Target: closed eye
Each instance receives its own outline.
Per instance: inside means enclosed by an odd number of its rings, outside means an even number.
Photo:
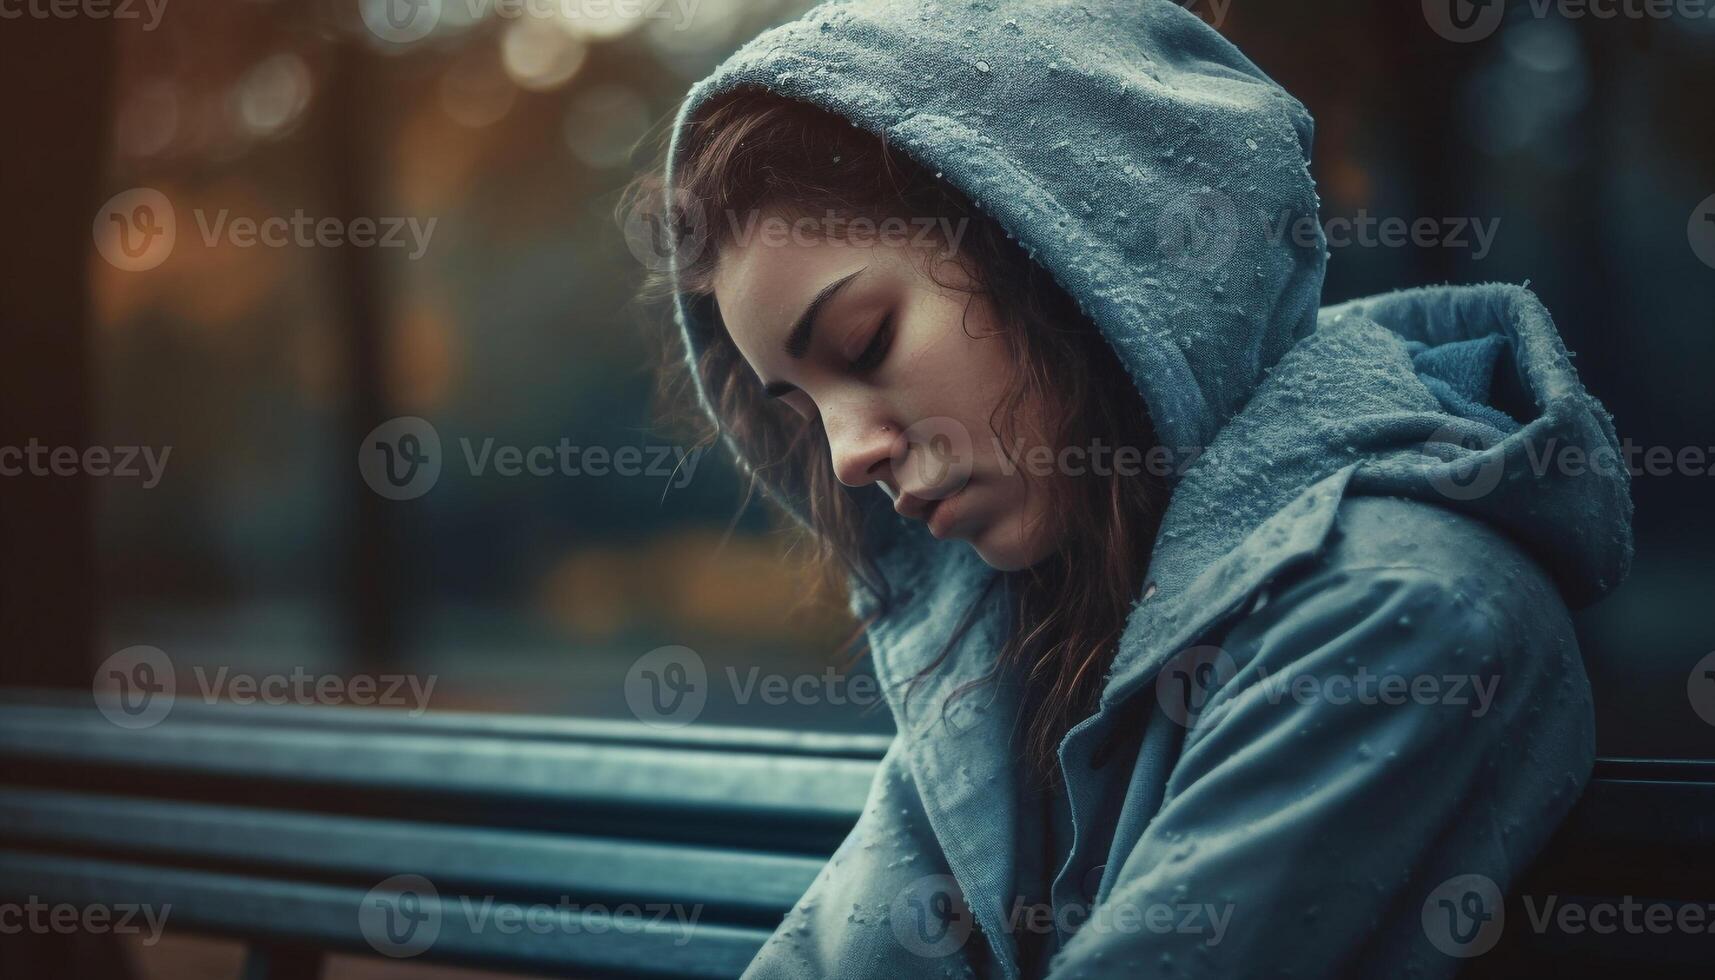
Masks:
[[[889,313],[883,319],[874,336],[863,352],[849,364],[850,370],[861,373],[871,371],[884,359],[890,345],[893,315]]]

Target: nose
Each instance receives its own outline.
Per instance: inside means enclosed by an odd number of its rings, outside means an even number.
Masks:
[[[890,479],[892,465],[904,437],[902,427],[881,421],[872,413],[835,421],[824,415],[824,425],[829,443],[832,465],[837,478],[846,486],[861,487],[878,480]]]

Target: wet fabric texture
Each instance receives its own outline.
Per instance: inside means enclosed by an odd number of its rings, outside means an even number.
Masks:
[[[856,491],[868,517],[865,545],[893,591],[883,596],[853,582],[853,614],[877,614],[869,644],[899,730],[856,827],[748,970],[746,977],[1023,977],[1453,975],[1481,917],[1469,897],[1507,888],[1542,847],[1589,777],[1595,750],[1590,692],[1567,612],[1615,589],[1632,560],[1629,483],[1610,416],[1582,387],[1548,313],[1528,288],[1507,284],[1423,287],[1320,308],[1325,244],[1275,232],[1316,213],[1309,113],[1209,26],[1167,0],[935,3],[829,2],[749,43],[693,88],[676,123],[670,159],[681,151],[684,122],[713,96],[748,85],[817,104],[885,137],[978,203],[1074,296],[1125,365],[1175,461],[1171,499],[1096,711],[1060,743],[1069,843],[1058,859],[1024,860],[1051,830],[1053,809],[1035,810],[1008,746],[1019,704],[1012,684],[938,708],[952,690],[986,674],[1012,625],[997,576],[963,540],[939,541],[895,513],[880,487]],[[1025,953],[1058,942],[1013,913],[1020,895],[1046,894],[1068,937],[1044,970]],[[675,312],[693,362],[715,328],[682,293]],[[953,636],[970,608],[969,628],[905,704],[905,686]],[[788,483],[774,499],[802,521],[801,484]],[[1379,695],[1381,676],[1435,697]]]

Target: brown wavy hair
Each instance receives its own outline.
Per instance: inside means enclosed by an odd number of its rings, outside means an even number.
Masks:
[[[690,121],[674,183],[700,206],[702,239],[682,253],[679,288],[690,294],[711,323],[719,324],[711,282],[721,247],[732,239],[732,224],[719,216],[770,214],[791,217],[946,219],[965,233],[943,243],[970,279],[963,289],[990,302],[1015,369],[989,424],[1009,455],[1021,444],[1015,424],[1026,404],[1044,406],[1048,430],[1022,445],[1135,447],[1144,455],[1158,442],[1143,400],[1112,349],[1078,305],[997,223],[957,190],[880,137],[810,104],[747,87],[710,101]],[[1034,786],[1058,784],[1057,743],[1071,726],[1094,711],[1130,608],[1137,598],[1167,495],[1166,479],[1146,467],[1137,473],[1053,477],[1060,546],[1046,561],[1004,575],[1016,625],[988,674],[953,691],[948,701],[1003,675],[1021,682],[1023,739],[1014,738]],[[894,594],[863,550],[863,513],[854,494],[876,489],[847,487],[836,478],[821,417],[809,418],[765,397],[722,326],[694,365],[718,417],[712,424],[698,403],[679,331],[662,331],[658,397],[704,447],[715,444],[723,431],[742,450],[752,481],[738,512],[743,513],[760,481],[803,503],[808,529],[789,519],[781,523],[812,550],[821,595],[839,595],[855,576],[882,600],[839,649],[847,652],[894,603]],[[631,183],[620,203],[621,220],[664,205],[665,132],[658,164]],[[905,703],[919,681],[942,663],[971,621],[979,596],[939,655],[911,681]],[[642,299],[670,299],[675,285],[663,269],[644,281]]]

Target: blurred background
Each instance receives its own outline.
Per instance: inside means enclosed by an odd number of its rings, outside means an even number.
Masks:
[[[665,320],[631,300],[645,271],[613,217],[619,189],[654,158],[656,139],[684,91],[745,39],[809,6],[799,0],[675,0],[642,6],[445,0],[427,33],[405,28],[382,0],[137,0],[128,17],[35,15],[20,1],[0,23],[5,201],[16,218],[6,239],[1,446],[146,447],[167,457],[158,477],[45,476],[0,478],[0,612],[4,684],[87,687],[96,663],[137,644],[161,648],[177,667],[265,674],[404,674],[434,678],[432,708],[627,718],[626,675],[646,653],[669,643],[694,649],[711,674],[822,676],[850,628],[842,604],[806,600],[806,571],[760,505],[737,511],[745,488],[716,453],[649,467],[657,449],[684,454],[684,436],[657,423],[652,365]],[[1326,302],[1433,282],[1527,281],[1554,314],[1585,382],[1635,445],[1715,450],[1709,378],[1715,357],[1715,157],[1708,107],[1715,17],[1570,17],[1511,3],[1491,34],[1452,40],[1419,3],[1200,1],[1189,4],[1306,104],[1318,122],[1314,166],[1327,219],[1359,221],[1331,250]],[[1638,562],[1626,588],[1578,618],[1587,648],[1624,652],[1591,669],[1600,691],[1637,691],[1715,649],[1707,606],[1715,585],[1711,469],[1636,478]],[[713,683],[705,723],[886,732],[891,722],[872,692],[776,703]],[[430,490],[390,500],[361,478],[358,449],[376,426],[401,415],[423,419],[440,439],[445,464]],[[643,449],[643,476],[473,474],[465,453],[560,445]],[[236,221],[297,216],[399,223],[399,247],[245,242]],[[1358,234],[1363,220],[1435,220],[1441,241],[1392,247]],[[140,187],[160,193],[176,222],[165,254],[142,247],[164,216],[137,211]],[[1613,749],[1664,752],[1663,729],[1618,734]]]

